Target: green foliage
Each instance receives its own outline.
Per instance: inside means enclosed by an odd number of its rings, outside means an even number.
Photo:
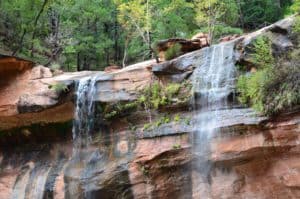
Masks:
[[[300,11],[300,0],[294,0],[293,4],[291,5],[290,10],[294,13],[298,13],[299,15]]]
[[[182,48],[180,44],[177,43],[175,44],[169,48],[167,50],[165,53],[165,58],[166,60],[170,60],[177,57],[181,55],[182,51],[181,53],[181,48]]]
[[[158,127],[162,125],[163,124],[171,123],[169,122],[171,121],[170,118],[168,116],[164,116],[162,117],[158,120],[155,122],[155,127]]]
[[[213,37],[215,42],[219,41],[217,40],[227,35],[232,35],[236,34],[240,35],[243,34],[243,30],[239,28],[229,26],[225,24],[218,24],[214,25]],[[200,32],[209,33],[209,27],[204,27],[200,29],[196,32]]]
[[[191,87],[190,83],[186,82],[185,82],[181,84],[175,83],[171,83],[163,87],[160,83],[156,82],[145,88],[141,91],[138,101],[144,108],[149,109],[158,109],[163,106],[170,105],[172,104],[175,98],[176,98],[178,102],[185,102],[190,96],[190,91]],[[179,93],[183,93],[180,96]]]
[[[252,49],[250,49],[254,51],[251,55],[251,61],[257,66],[259,70],[253,74],[243,75],[239,77],[237,84],[237,89],[240,94],[239,97],[239,101],[244,104],[251,104],[253,108],[260,112],[264,112],[263,102],[262,100],[264,96],[263,89],[265,82],[269,76],[270,73],[273,69],[273,65],[275,64],[274,59],[272,53],[272,49],[270,40],[266,37],[258,37],[255,41]]]
[[[175,144],[173,145],[173,149],[177,150],[175,149],[181,149],[181,145],[179,144]]]
[[[49,67],[50,69],[54,70],[58,70],[62,67],[57,63],[52,63]]]
[[[191,125],[191,118],[189,117],[187,117],[183,119],[185,124],[187,125]]]
[[[297,16],[295,20],[295,22],[293,26],[292,32],[299,37],[300,33],[300,16]]]
[[[136,101],[132,101],[134,102],[119,102],[115,104],[111,104],[104,106],[103,111],[104,117],[106,120],[110,120],[115,118],[118,117],[123,116],[137,109],[138,107],[138,105]]]
[[[172,97],[173,96],[178,95],[179,91],[180,91],[181,85],[177,83],[170,83],[172,84],[168,84],[165,89],[166,93],[167,93],[168,97]]]
[[[251,61],[259,67],[262,68],[266,68],[272,66],[274,63],[274,58],[272,54],[272,50],[271,41],[266,37],[259,37],[255,40],[253,49],[251,49],[255,52],[251,54]]]
[[[262,101],[263,93],[263,87],[265,79],[265,77],[268,72],[268,70],[262,70],[250,75],[243,75],[239,77],[237,84],[238,92],[240,93],[239,97],[239,101],[244,104],[251,104],[254,109],[260,112],[263,112],[263,105]]]
[[[240,14],[239,23],[241,27],[253,29],[268,25],[269,24],[274,22],[282,18],[286,9],[292,2],[291,0],[282,1],[274,0],[240,0],[239,2],[238,0],[238,5],[240,12]]]
[[[254,73],[240,76],[237,83],[237,89],[240,94],[239,99],[241,103],[251,105],[256,110],[267,115],[272,115],[291,109],[295,106],[300,104],[300,52],[298,49],[294,49],[292,53],[287,57],[281,58],[275,61],[273,57],[270,57],[272,53],[270,52],[271,46],[266,40],[258,39],[254,47],[253,61],[255,61],[258,67],[258,71]],[[269,46],[267,51],[265,46]]]
[[[68,92],[69,90],[68,86],[66,84],[62,83],[54,83],[56,84],[49,85],[48,88],[53,90],[58,93],[64,92]]]
[[[153,50],[150,44],[158,40],[177,37],[186,38],[199,30],[209,32],[215,42],[219,37],[229,34],[239,34],[243,32],[238,28],[257,28],[273,22],[281,18],[285,10],[290,10],[292,14],[299,11],[299,0],[287,0],[283,1],[273,0],[196,0],[192,1],[180,0],[115,0],[111,1],[105,0],[95,0],[87,2],[86,0],[12,0],[0,2],[0,42],[1,48],[10,53],[19,56],[50,66],[61,66],[63,70],[69,71],[84,70],[100,70],[109,65],[125,65],[146,59],[153,58]],[[167,53],[168,60],[180,54],[179,47],[176,46]]]
[[[238,12],[238,8],[236,2],[233,0],[209,0],[211,1],[203,0],[196,0],[195,3],[195,8],[197,13],[196,15],[196,19],[199,24],[205,24],[209,27],[213,26],[217,22],[223,22],[228,24],[229,25],[234,25],[238,18],[239,17]]]
[[[137,130],[137,126],[133,125],[129,123],[129,129],[134,132],[135,131]]]
[[[146,123],[145,125],[144,123],[143,131],[147,131],[151,129],[152,128],[152,124],[150,123]]]
[[[263,87],[263,94],[262,102],[264,105],[264,113],[270,115],[279,113],[283,111],[287,111],[300,104],[300,49],[296,49],[292,52],[291,52],[288,58],[289,61],[287,62],[283,60],[278,63],[272,72],[268,77]]]
[[[171,121],[171,120],[169,116],[166,115],[161,117],[155,121],[151,123],[148,123],[144,124],[143,131],[149,131],[159,127],[164,124],[170,123]]]
[[[179,122],[181,119],[180,115],[178,114],[177,113],[174,117],[174,121],[177,122]]]
[[[272,0],[196,0],[192,1],[180,0],[98,0],[89,1],[85,0],[44,0],[40,1],[34,0],[12,0],[0,2],[0,44],[2,48],[12,54],[54,67],[61,66],[63,70],[69,71],[84,70],[100,70],[109,65],[125,65],[146,59],[153,58],[153,49],[150,44],[158,40],[169,38],[186,38],[197,30],[209,32],[215,42],[219,37],[229,34],[239,34],[243,32],[238,28],[256,28],[274,22],[282,17],[284,10],[288,10],[292,13],[299,12],[299,0],[288,0],[284,1]],[[180,54],[179,47],[177,45],[167,53],[168,60]]]

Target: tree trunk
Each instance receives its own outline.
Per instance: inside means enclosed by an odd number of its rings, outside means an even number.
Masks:
[[[34,50],[33,52],[34,46],[34,41],[37,31],[37,29],[36,31],[38,21],[45,8],[47,3],[48,3],[48,0],[44,0],[43,4],[38,14],[35,19],[34,23],[34,27],[33,32],[31,44],[31,57],[35,56],[34,55]]]
[[[115,15],[114,18],[115,16],[114,27],[114,62],[117,63],[119,58],[118,55],[119,54],[118,51],[118,27],[117,15],[117,11],[115,11]]]
[[[60,16],[53,10],[52,10],[50,18],[51,34],[52,39],[53,37],[53,41],[51,43],[52,48],[51,51],[51,57],[46,65],[49,65],[51,62],[56,61],[58,56],[62,50],[62,49],[59,45],[59,36],[58,38],[59,32]]]
[[[77,56],[77,71],[80,71],[80,53],[78,51]]]

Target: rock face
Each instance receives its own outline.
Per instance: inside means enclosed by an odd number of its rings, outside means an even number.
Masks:
[[[110,72],[114,72],[119,70],[122,68],[118,66],[109,66],[107,67],[106,67],[104,71],[110,73]]]
[[[284,117],[277,120],[268,122],[264,125],[265,129],[254,127],[247,127],[247,129],[241,129],[241,134],[227,139],[225,135],[223,139],[215,142],[212,158],[218,166],[212,177],[213,198],[297,198],[300,196],[298,180],[295,180],[299,174],[299,145],[297,144],[299,140],[299,114]],[[220,172],[225,169],[226,173]]]
[[[237,34],[232,35],[226,36],[220,39],[219,38],[219,42],[227,42],[235,39],[241,36]]]
[[[24,125],[28,125],[35,122],[36,120],[43,121],[49,121],[56,120],[61,121],[70,120],[72,117],[72,107],[69,112],[69,116],[62,116],[63,119],[54,118],[47,114],[48,111],[51,115],[49,108],[64,104],[60,98],[67,98],[68,96],[64,94],[56,92],[55,90],[49,88],[49,85],[54,84],[54,80],[47,82],[43,80],[52,79],[52,74],[50,70],[42,66],[32,67],[33,66],[22,68],[19,63],[15,63],[16,70],[11,70],[10,73],[3,71],[1,72],[0,93],[1,97],[0,102],[0,130],[8,129],[20,126],[20,122]],[[5,62],[0,67],[10,67]],[[69,106],[63,106],[66,108]]]
[[[206,47],[210,45],[210,42],[207,34],[200,33],[196,35],[190,40],[177,38],[176,38],[164,40],[159,41],[156,45],[157,50],[159,53],[159,57],[161,61],[165,61],[166,59],[166,51],[171,48],[175,46],[175,45],[179,45],[180,47],[180,54],[183,54],[200,49]]]
[[[109,126],[103,128],[91,135],[91,142],[86,146],[75,147],[72,142],[70,121],[73,117],[74,102],[74,88],[78,79],[92,75],[96,76],[96,89],[94,100],[99,103],[129,102],[136,99],[138,91],[151,83],[155,79],[168,82],[181,82],[189,79],[195,68],[204,62],[208,47],[184,55],[172,60],[157,64],[152,60],[131,66],[117,71],[66,73],[54,77],[48,69],[41,66],[35,67],[16,67],[8,78],[1,75],[0,94],[0,130],[11,133],[9,130],[19,128],[16,134],[19,139],[10,140],[6,137],[0,137],[0,198],[102,198],[106,199],[125,198],[166,198],[183,199],[198,198],[227,199],[254,198],[258,199],[281,198],[300,198],[300,112],[287,113],[271,119],[257,116],[251,109],[242,108],[233,102],[229,110],[218,111],[216,128],[220,129],[219,134],[213,136],[207,146],[210,150],[205,157],[212,165],[205,177],[196,168],[200,158],[194,152],[195,125],[199,120],[197,111],[177,109],[153,113],[153,120],[168,115],[172,120],[151,130],[145,130],[144,126],[149,119],[146,112],[136,112],[113,121]],[[275,48],[281,52],[292,45],[287,41],[293,19],[288,18],[262,30],[234,39],[236,61],[247,61],[248,47],[257,36],[267,34],[271,36]],[[60,83],[65,85],[68,90],[54,90],[48,87]],[[65,132],[61,139],[56,139],[61,132]],[[28,145],[21,144],[26,140],[32,144]],[[15,145],[3,146],[14,141]],[[64,125],[68,120],[70,125]]]
[[[2,152],[1,159],[1,165],[2,173],[0,177],[0,183],[2,198],[9,198],[14,195],[25,195],[34,198],[38,197],[34,191],[39,185],[39,194],[53,198],[82,198],[86,197],[99,198],[195,198],[201,194],[201,189],[194,188],[199,185],[194,178],[192,167],[193,159],[191,149],[190,132],[187,127],[182,134],[152,134],[152,137],[137,138],[130,131],[106,132],[94,137],[94,144],[76,154],[72,154],[72,143],[54,143],[45,148],[37,146],[32,146],[25,151],[19,148]],[[268,198],[299,198],[299,182],[298,178],[300,169],[299,160],[299,136],[300,114],[288,115],[272,121],[249,122],[247,118],[236,118],[236,122],[229,122],[222,132],[222,136],[213,139],[211,161],[216,165],[210,174],[210,181],[201,183],[203,187],[208,189],[211,194],[210,198],[257,198],[261,199]],[[175,132],[177,127],[172,124],[173,130],[169,129],[168,132]],[[23,164],[16,163],[12,164],[15,160]],[[25,191],[25,187],[32,187]],[[16,155],[16,151],[22,151]]]
[[[111,73],[107,73],[99,76],[97,79],[97,91],[96,95],[95,100],[103,103],[112,102],[125,101],[129,101],[135,99],[137,91],[140,90],[150,83],[154,77],[151,70],[153,65],[157,62],[154,59],[149,61],[141,62],[141,63],[129,66],[121,70],[116,71]]]

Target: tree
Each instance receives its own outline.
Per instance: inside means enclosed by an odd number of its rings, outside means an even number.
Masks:
[[[300,12],[300,0],[294,0],[292,5],[291,8],[292,12],[297,13],[299,14]]]
[[[13,55],[27,58],[48,66],[54,69],[60,67],[65,70],[100,70],[109,65],[125,65],[154,57],[152,45],[155,41],[174,37],[187,38],[197,31],[208,32],[215,40],[227,34],[243,32],[238,27],[253,29],[280,19],[288,8],[294,12],[299,12],[299,0],[177,0],[69,0],[12,0],[8,1],[0,0],[0,40],[1,48]]]
[[[196,0],[195,3],[196,10],[197,16],[196,14],[196,19],[199,25],[203,27],[203,26],[208,28],[208,31],[210,39],[213,40],[214,38],[214,33],[216,25],[221,24],[231,25],[235,25],[239,15],[238,14],[238,8],[236,2],[232,0]]]
[[[292,1],[288,0],[237,0],[237,2],[240,12],[240,16],[239,25],[244,28],[253,29],[260,28],[276,21],[283,17],[285,9],[285,7],[290,5]]]
[[[148,47],[150,53],[150,57],[153,57],[154,52],[151,46],[151,39],[152,25],[151,21],[153,17],[153,12],[152,14],[150,0],[142,1],[144,0],[130,0],[132,1],[125,2],[121,2],[118,7],[119,13],[119,20],[122,25],[122,26],[126,31],[128,35],[135,36],[139,36],[147,47]],[[124,56],[123,60],[127,60],[126,59],[128,42],[129,38],[126,39],[125,47]],[[131,34],[131,32],[136,32],[136,34]],[[123,61],[123,65],[124,67],[125,62],[126,61]]]

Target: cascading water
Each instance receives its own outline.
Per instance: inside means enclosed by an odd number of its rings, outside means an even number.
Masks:
[[[76,87],[76,99],[75,118],[73,122],[72,135],[73,133],[73,140],[75,147],[78,147],[86,145],[91,142],[91,131],[93,130],[94,124],[94,107],[95,109],[94,102],[94,97],[96,89],[96,76],[91,76],[93,77],[87,77],[79,80]]]
[[[205,60],[200,63],[195,70],[193,76],[194,105],[195,111],[195,118],[193,145],[194,154],[197,158],[195,165],[197,176],[194,183],[193,188],[198,190],[197,193],[201,193],[203,198],[209,198],[209,191],[208,187],[200,186],[206,184],[210,180],[209,176],[211,168],[210,159],[210,140],[218,134],[218,128],[221,115],[220,112],[226,111],[228,107],[228,97],[234,92],[235,74],[236,73],[234,55],[234,42],[230,42],[226,43],[222,43],[202,50],[205,55]]]

